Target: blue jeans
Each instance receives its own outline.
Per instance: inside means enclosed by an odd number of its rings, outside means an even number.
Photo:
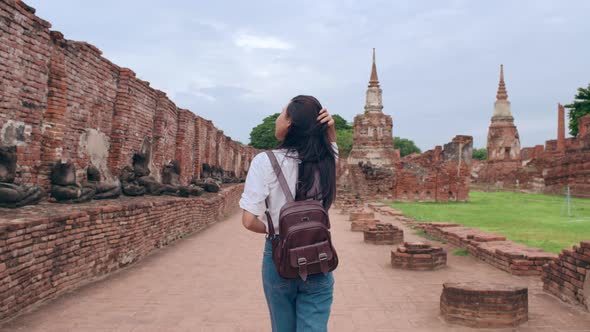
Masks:
[[[281,277],[276,270],[272,258],[272,248],[271,241],[267,238],[263,255],[262,272],[263,287],[270,313],[272,328],[272,332],[317,332],[326,331],[333,297],[334,278],[331,271],[326,277],[321,273],[308,276],[306,282],[299,278],[295,279],[286,279]]]

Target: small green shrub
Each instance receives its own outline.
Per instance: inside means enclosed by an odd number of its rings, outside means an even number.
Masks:
[[[465,249],[455,249],[452,254],[455,256],[468,256],[469,254],[469,252]]]

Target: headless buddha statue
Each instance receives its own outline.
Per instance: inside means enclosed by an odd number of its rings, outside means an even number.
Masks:
[[[133,170],[130,166],[127,166],[122,169],[120,173],[119,178],[121,182],[121,187],[124,194],[128,196],[141,196],[146,193],[146,189],[137,182],[135,178],[135,174]]]
[[[133,171],[135,175],[135,179],[139,185],[145,187],[146,194],[155,195],[160,195],[165,192],[163,185],[156,180],[153,176],[150,176],[150,171],[148,165],[149,159],[147,153],[135,153],[133,156]]]
[[[69,161],[65,163],[58,161],[53,167],[51,171],[51,195],[58,203],[80,203],[90,201],[96,193],[95,189],[89,186],[83,186],[76,182],[75,165]]]
[[[97,167],[93,165],[89,165],[87,169],[87,179],[82,186],[95,188],[95,194],[93,199],[98,200],[103,199],[116,198],[120,196],[121,192],[121,186],[117,183],[107,183],[101,181],[101,176],[100,172]]]
[[[0,147],[0,207],[15,208],[27,205],[37,204],[46,194],[38,187],[30,187],[14,183],[16,176],[17,159],[16,146],[9,147]]]
[[[203,189],[196,186],[185,186],[181,185],[180,178],[180,165],[177,160],[173,160],[165,166],[162,175],[162,182],[165,188],[166,195],[167,194],[184,197],[193,196],[199,196],[203,193]]]

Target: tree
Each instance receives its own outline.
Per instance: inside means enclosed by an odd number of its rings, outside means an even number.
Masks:
[[[250,136],[250,145],[258,149],[271,149],[275,148],[279,145],[280,141],[275,138],[275,122],[279,115],[281,115],[278,112],[263,119],[262,123],[252,129]]]
[[[412,140],[407,139],[398,137],[394,137],[394,146],[395,148],[400,150],[400,156],[403,157],[410,154],[415,153],[421,153],[420,147],[419,149]]]
[[[336,130],[340,130],[344,129],[344,130],[348,129],[352,129],[352,126],[343,118],[339,115],[335,114],[331,117],[334,119],[335,123],[335,128]]]
[[[479,149],[473,149],[472,156],[473,159],[480,160],[486,160],[487,158],[487,149],[485,148],[481,148]]]
[[[336,129],[337,142],[339,153],[339,158],[346,158],[349,154],[352,148],[353,140],[353,128],[347,129]]]
[[[563,106],[569,109],[569,124],[570,134],[575,137],[578,135],[578,123],[579,119],[585,115],[590,114],[590,83],[587,88],[579,87],[573,103]]]
[[[271,149],[275,148],[279,145],[280,141],[277,140],[274,135],[275,131],[275,122],[280,113],[276,113],[263,119],[262,123],[252,129],[250,136],[250,145],[259,149]],[[332,116],[335,122],[336,131],[340,157],[346,157],[352,148],[353,132],[352,126],[343,118],[337,114],[333,114]]]

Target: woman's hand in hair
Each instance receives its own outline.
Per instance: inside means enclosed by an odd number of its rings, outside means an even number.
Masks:
[[[321,124],[327,124],[328,128],[327,133],[328,131],[328,137],[330,142],[336,142],[336,137],[335,122],[333,118],[329,113],[327,109],[326,110],[325,108],[320,110],[319,115],[317,119]]]

